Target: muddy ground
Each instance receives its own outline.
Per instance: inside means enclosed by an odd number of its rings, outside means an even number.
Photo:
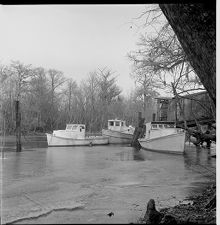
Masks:
[[[168,208],[164,208],[159,211],[161,213],[162,217],[161,221],[158,223],[163,224],[216,224],[216,187],[217,186],[213,185],[208,188],[202,193],[197,195],[198,196],[192,196],[188,197],[189,203],[185,204],[180,204],[173,207]],[[152,223],[143,218],[140,218],[138,222],[139,223],[143,224],[148,223],[146,224],[150,224]]]

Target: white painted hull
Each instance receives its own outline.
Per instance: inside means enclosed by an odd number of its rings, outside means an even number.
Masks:
[[[46,136],[47,136],[47,140],[48,146],[52,147],[59,146],[83,146],[100,145],[106,145],[109,143],[109,139],[107,137],[99,136],[91,136],[84,139],[79,139],[67,138],[55,136],[47,133]]]
[[[119,131],[107,130],[103,129],[102,131],[102,135],[109,138],[109,144],[130,144],[132,140],[133,136],[133,134],[125,133]]]
[[[142,148],[148,150],[160,152],[169,153],[183,154],[184,153],[185,141],[185,132],[180,132],[182,133],[171,134],[166,136],[149,139],[144,139],[146,138],[140,139],[138,139],[139,142]]]

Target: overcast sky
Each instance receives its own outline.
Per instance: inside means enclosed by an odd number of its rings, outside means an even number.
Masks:
[[[123,89],[123,93],[127,93],[130,88],[134,87],[134,82],[129,76],[131,64],[126,56],[128,52],[136,48],[136,44],[139,38],[139,32],[132,23],[139,23],[136,19],[145,9],[146,5],[140,5],[132,4],[130,5],[32,5],[2,6],[0,14],[2,15],[0,22],[4,35],[0,36],[1,45],[0,58],[2,64],[6,64],[11,60],[18,60],[25,64],[32,64],[34,67],[41,66],[47,69],[56,69],[62,71],[66,77],[71,77],[78,82],[85,77],[91,72],[99,68],[107,67],[113,70],[118,77],[118,85]]]

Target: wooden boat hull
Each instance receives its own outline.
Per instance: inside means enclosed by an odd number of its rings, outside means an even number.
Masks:
[[[84,139],[79,139],[67,138],[55,136],[47,133],[46,135],[47,137],[47,142],[49,147],[64,146],[86,146],[101,145],[105,145],[109,144],[109,140],[107,137],[99,136],[91,136]]]
[[[142,148],[147,150],[160,152],[167,153],[183,154],[184,153],[185,141],[185,132],[181,132],[181,133],[172,134],[165,136],[149,139],[141,138],[143,139],[138,139],[139,142]]]
[[[125,133],[119,131],[107,130],[103,129],[102,131],[102,135],[109,138],[109,144],[130,144],[132,140],[133,136],[133,134]]]

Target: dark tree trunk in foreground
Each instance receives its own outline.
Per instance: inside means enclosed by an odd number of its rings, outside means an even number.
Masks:
[[[210,96],[216,107],[216,5],[210,2],[210,4],[161,4],[159,5],[161,9],[175,33],[186,54],[191,65],[194,69]]]

